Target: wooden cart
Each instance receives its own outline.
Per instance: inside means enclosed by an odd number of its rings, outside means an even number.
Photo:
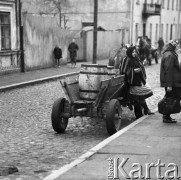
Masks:
[[[133,102],[128,101],[126,97],[127,89],[125,82],[125,76],[123,75],[114,77],[101,81],[99,91],[95,100],[91,101],[92,100],[81,100],[80,95],[78,77],[79,75],[73,76],[67,77],[61,80],[60,83],[65,93],[66,97],[62,97],[56,100],[53,105],[51,117],[53,129],[58,133],[63,133],[67,126],[69,118],[79,116],[93,117],[97,117],[102,118],[106,120],[106,124],[107,132],[111,135],[115,133],[120,130],[121,125],[122,113],[122,105],[126,106],[127,104],[130,108],[133,104],[136,117],[138,118],[142,116],[142,112],[141,107]]]

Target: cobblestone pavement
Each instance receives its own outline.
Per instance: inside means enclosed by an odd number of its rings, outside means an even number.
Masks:
[[[98,119],[82,118],[71,118],[69,122],[68,127],[65,134],[57,134],[52,130],[50,117],[52,105],[55,100],[61,96],[63,96],[63,92],[60,87],[59,81],[54,81],[33,86],[29,86],[24,88],[12,90],[4,93],[0,93],[0,166],[9,165],[14,165],[20,169],[18,173],[4,177],[0,175],[0,180],[18,179],[19,180],[23,179],[32,180],[41,179],[51,172],[50,171],[69,163],[103,140],[108,137],[105,127],[105,121]],[[160,66],[154,64],[151,66],[146,66],[149,85],[153,88],[154,94],[152,97],[147,100],[149,107],[152,109],[156,108],[158,100],[162,97],[164,93],[163,89],[159,87],[159,70]],[[123,121],[124,127],[135,119],[133,113],[126,108],[124,108]]]

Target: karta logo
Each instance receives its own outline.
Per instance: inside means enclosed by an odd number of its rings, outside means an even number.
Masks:
[[[178,174],[178,166],[174,163],[170,163],[166,166],[163,162],[162,164],[160,159],[158,159],[157,163],[146,163],[143,165],[139,163],[133,163],[131,167],[129,168],[132,169],[128,172],[126,171],[124,167],[127,162],[128,162],[129,158],[123,158],[121,162],[120,163],[119,158],[109,158],[108,161],[108,179],[119,179],[121,176],[127,179],[148,179],[155,178],[155,177],[159,179],[180,179],[180,177]],[[155,176],[153,177],[151,177],[151,173],[150,173],[152,168],[156,169],[155,170]],[[165,172],[164,170],[164,174],[161,173],[161,168],[164,168],[162,167],[168,168]]]

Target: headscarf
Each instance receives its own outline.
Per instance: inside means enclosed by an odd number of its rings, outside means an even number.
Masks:
[[[131,46],[127,49],[126,53],[129,58],[133,58],[132,54],[134,50],[135,48],[136,50],[135,46]]]
[[[178,40],[171,40],[169,44],[173,46],[175,49],[179,43]]]
[[[174,55],[177,57],[178,57],[178,55],[175,50],[176,50],[176,46],[177,46],[173,41],[171,44],[171,41],[168,45],[168,46],[163,53],[163,54],[168,51],[169,51]]]

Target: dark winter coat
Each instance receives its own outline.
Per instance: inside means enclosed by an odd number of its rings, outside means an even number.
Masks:
[[[57,47],[55,47],[53,52],[54,54],[55,59],[58,59],[62,58],[62,52],[61,48]]]
[[[73,59],[71,58],[76,58],[77,56],[77,51],[79,48],[77,44],[73,42],[69,44],[68,49],[70,53],[70,58]]]
[[[160,77],[161,87],[181,87],[181,70],[179,66],[178,55],[177,55],[173,46],[169,44],[167,48],[163,53],[163,56],[161,61],[160,72]]]
[[[144,67],[142,63],[138,57],[133,58],[132,53],[135,48],[136,47],[129,47],[127,50],[127,57],[123,59],[119,66],[120,70],[120,74],[126,74],[127,83],[132,86],[142,86],[142,84],[146,84],[146,72]],[[135,72],[135,68],[136,69],[139,68],[140,70],[140,72],[139,73]]]
[[[164,44],[163,38],[162,40],[161,37],[158,41],[158,48],[161,49],[163,48]]]

